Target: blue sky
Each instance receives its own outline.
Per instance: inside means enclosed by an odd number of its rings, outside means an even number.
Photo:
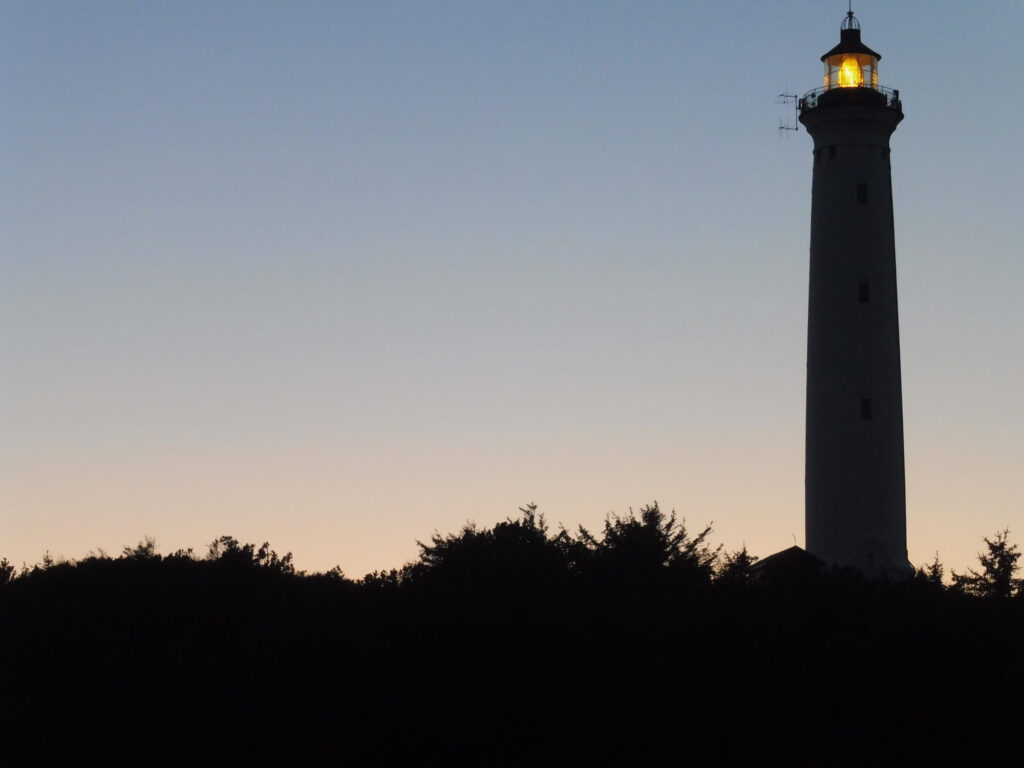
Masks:
[[[155,536],[163,551],[202,545],[223,533],[293,551],[300,568],[341,567],[351,575],[398,565],[416,555],[415,541],[473,520],[489,526],[532,500],[553,522],[598,527],[605,514],[657,500],[698,527],[713,521],[718,541],[765,555],[803,539],[803,413],[811,143],[804,131],[780,134],[776,126],[793,114],[774,97],[820,86],[822,53],[836,44],[845,2],[409,3],[6,3],[0,11],[0,174],[4,221],[0,233],[0,552],[16,562],[38,560],[44,550],[71,558]],[[965,567],[986,535],[1021,522],[1024,482],[1021,222],[1023,166],[1014,54],[1024,31],[1024,7],[1012,2],[856,3],[865,42],[882,53],[880,84],[901,89],[906,115],[892,142],[903,359],[910,560]]]

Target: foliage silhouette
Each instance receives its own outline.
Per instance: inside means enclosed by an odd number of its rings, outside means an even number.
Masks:
[[[745,549],[724,554],[709,542],[710,526],[693,537],[676,517],[653,504],[620,516],[609,515],[599,533],[551,531],[533,503],[491,529],[468,524],[455,534],[434,534],[413,563],[351,581],[339,570],[305,575],[271,549],[220,536],[199,556],[186,549],[163,557],[149,538],[111,558],[101,553],[75,563],[53,561],[17,575],[0,560],[0,672],[0,742],[6,765],[32,765],[66,745],[71,757],[116,746],[122,755],[149,754],[157,743],[168,762],[336,763],[359,766],[427,764],[730,764],[792,759],[796,732],[807,755],[834,754],[836,764],[978,763],[1024,715],[1024,601],[976,599],[998,591],[971,581],[956,589],[935,588],[943,570],[937,559],[919,578],[891,584],[826,571],[795,582],[751,581],[754,556]],[[1001,533],[989,543],[978,579],[1013,585],[1016,548]],[[949,701],[972,701],[969,718]]]
[[[225,535],[216,539],[208,545],[207,559],[222,565],[237,568],[260,568],[288,575],[295,575],[292,553],[288,553],[282,557],[269,548],[269,543],[265,542],[257,549],[254,544],[240,544],[235,538]]]
[[[122,549],[122,558],[128,559],[143,560],[160,559],[160,557],[156,552],[156,542],[154,538],[147,536],[133,548],[127,546]]]
[[[981,573],[969,568],[965,574],[952,573],[953,587],[968,594],[988,598],[1007,599],[1021,592],[1024,581],[1014,576],[1019,569],[1018,561],[1021,555],[1017,545],[1009,543],[1009,528],[996,533],[992,539],[985,537],[987,552],[977,554],[982,568]]]
[[[478,529],[474,523],[467,523],[459,533],[445,536],[435,533],[429,545],[419,541],[420,557],[408,574],[412,579],[441,578],[448,580],[465,580],[467,584],[475,582],[516,581],[523,579],[541,579],[566,572],[567,566],[563,554],[548,536],[548,528],[543,516],[536,513],[536,505],[531,504],[519,509],[521,516],[516,519],[510,518],[491,529]]]
[[[928,566],[919,568],[915,574],[915,577],[938,588],[945,588],[944,578],[945,569],[939,558],[938,552],[936,552],[934,559]]]
[[[584,529],[580,528],[580,539],[595,555],[596,566],[612,576],[624,578],[638,577],[665,569],[686,574],[698,580],[710,581],[722,546],[711,548],[708,539],[712,530],[709,524],[695,537],[690,537],[683,521],[678,520],[674,511],[665,516],[656,501],[640,509],[639,517],[630,509],[624,517],[613,514],[606,517],[600,541]]]
[[[759,558],[750,554],[744,544],[740,550],[725,555],[716,576],[716,584],[731,588],[747,588],[751,585],[753,577],[752,567]]]

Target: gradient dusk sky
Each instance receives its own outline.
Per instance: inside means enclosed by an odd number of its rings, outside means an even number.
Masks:
[[[656,500],[698,529],[713,521],[715,541],[764,556],[803,540],[803,448],[811,151],[807,132],[778,132],[794,112],[774,97],[822,85],[821,54],[837,43],[846,1],[672,2],[17,2],[0,7],[0,195],[0,553],[16,564],[123,547],[151,535],[164,553],[227,535],[293,552],[298,567],[318,571],[338,564],[353,578],[414,559],[417,541],[473,520],[488,527],[535,501],[550,522],[598,528],[605,515]],[[1007,526],[1024,543],[1024,161],[1019,57],[1024,15],[1021,2],[871,2],[855,2],[865,44],[882,53],[878,82],[900,90],[906,115],[892,142],[905,418],[909,555],[917,566],[939,555],[949,567],[972,566],[983,537]]]

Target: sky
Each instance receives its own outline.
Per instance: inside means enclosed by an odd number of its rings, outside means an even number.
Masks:
[[[600,528],[605,516],[657,501],[698,531],[711,522],[715,542],[763,556],[803,541],[803,454],[811,141],[777,94],[805,92],[822,84],[821,55],[836,44],[847,3],[819,0],[681,2],[662,0],[532,2],[9,2],[0,8],[0,553],[16,564],[120,549],[151,535],[162,552],[205,545],[222,534],[292,552],[299,568],[323,571],[337,564],[351,577],[409,562],[434,532],[455,532],[468,521],[489,527],[535,502],[553,526]],[[904,396],[909,557],[918,566],[938,556],[957,571],[974,564],[983,538],[1009,526],[1012,541],[1024,542],[1024,267],[1019,256],[1024,204],[1018,50],[1024,31],[1024,4],[1010,0],[890,2],[855,2],[864,42],[880,54],[879,83],[900,90],[906,117],[891,140]]]

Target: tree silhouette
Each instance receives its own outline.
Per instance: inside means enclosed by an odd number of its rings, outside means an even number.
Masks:
[[[740,550],[725,555],[716,577],[716,583],[724,586],[736,588],[744,588],[752,582],[752,566],[760,558],[750,554],[744,544]]]
[[[147,536],[133,548],[125,546],[122,551],[122,558],[136,560],[159,560],[161,556],[156,553],[156,542],[154,538]]]
[[[110,723],[119,723],[119,750],[142,754],[156,742],[194,762],[224,761],[401,765],[424,761],[456,765],[474,758],[489,765],[606,764],[736,764],[792,758],[791,729],[796,721],[822,745],[842,743],[844,764],[876,764],[883,749],[894,764],[983,762],[977,744],[1019,726],[1024,707],[1024,600],[979,600],[970,595],[1021,596],[1017,550],[1004,530],[989,541],[978,570],[956,575],[957,589],[934,588],[944,574],[938,557],[909,582],[889,583],[829,572],[746,588],[756,557],[745,549],[724,553],[709,543],[710,526],[691,536],[682,521],[653,504],[606,518],[600,532],[550,530],[532,503],[491,529],[468,524],[455,534],[431,536],[413,564],[350,581],[339,571],[306,576],[269,548],[219,536],[199,558],[188,550],[161,557],[149,538],[111,558],[105,554],[32,568],[13,578],[13,567],[0,559],[0,681],[0,742],[6,765],[36,764],[42,749],[52,750],[54,728],[75,751],[109,749]],[[962,712],[948,701],[972,701],[969,728]]]
[[[984,538],[988,553],[979,553],[978,556],[982,569],[981,573],[969,568],[965,574],[952,573],[954,588],[968,594],[990,598],[1007,599],[1020,592],[1024,586],[1024,580],[1014,577],[1019,568],[1018,561],[1021,555],[1017,545],[1008,543],[1009,532],[1008,528],[996,533],[994,539]]]
[[[939,558],[937,551],[933,561],[927,566],[918,570],[917,576],[927,582],[935,586],[944,588],[944,581],[945,569]]]
[[[293,576],[296,572],[291,551],[280,558],[275,551],[270,549],[268,542],[264,542],[257,550],[255,545],[251,543],[243,544],[233,537],[225,535],[216,539],[208,545],[207,559],[228,566],[244,568],[259,568]]]
[[[631,510],[624,516],[610,514],[605,521],[601,540],[597,539],[585,529],[580,529],[580,539],[595,552],[597,566],[618,577],[629,578],[665,569],[710,581],[721,547],[712,548],[708,542],[712,529],[710,524],[694,537],[690,536],[685,526],[685,521],[678,520],[674,510],[666,516],[656,501],[640,509],[639,517]]]
[[[473,523],[467,523],[458,534],[433,535],[429,544],[417,542],[420,549],[420,558],[404,575],[413,579],[424,578],[464,579],[469,583],[482,580],[486,581],[519,582],[550,578],[568,571],[563,551],[548,535],[548,528],[542,514],[538,514],[536,504],[530,504],[520,509],[521,517],[496,524],[493,529],[479,528]],[[379,581],[380,574],[376,574],[375,582]]]

